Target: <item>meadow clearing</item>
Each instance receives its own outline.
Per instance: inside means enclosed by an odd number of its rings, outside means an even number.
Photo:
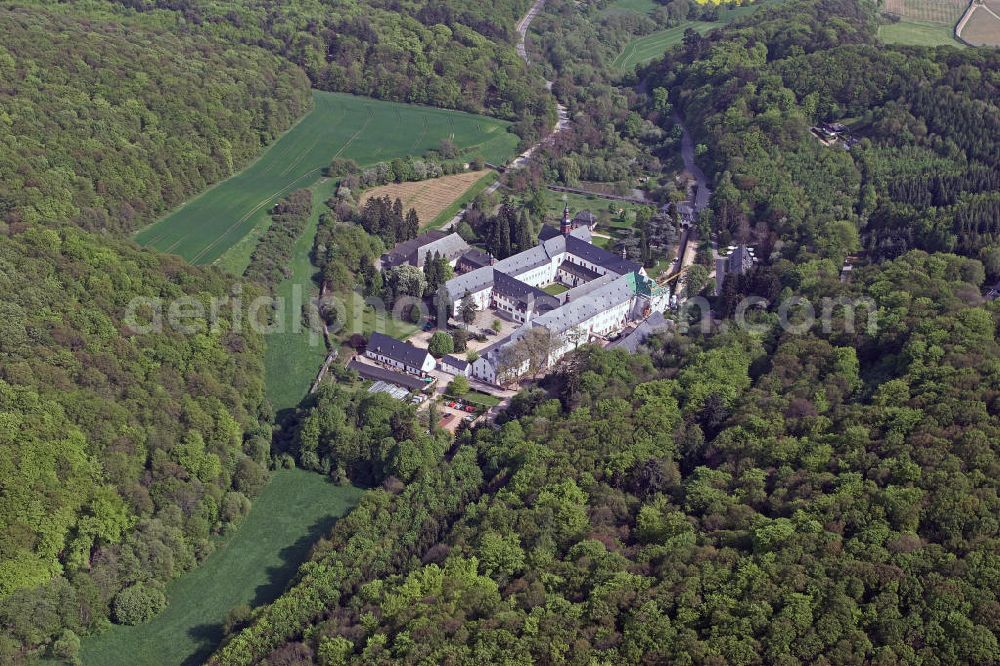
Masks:
[[[136,240],[141,244],[179,255],[195,264],[210,264],[217,261],[249,235],[259,235],[269,222],[268,211],[281,197],[295,189],[311,186],[334,157],[354,159],[360,166],[410,155],[421,155],[440,146],[442,139],[450,138],[465,156],[481,155],[489,161],[504,163],[514,152],[518,138],[508,131],[509,122],[466,113],[376,100],[343,94],[314,91],[314,108],[247,168],[215,186],[136,234]],[[248,261],[254,242],[241,244],[237,256]],[[239,268],[239,260],[222,260],[226,268]]]
[[[882,8],[883,13],[899,17],[899,22],[880,25],[878,33],[883,42],[906,45],[933,46],[945,45],[962,46],[955,37],[955,26],[968,6],[968,0],[886,0]]]
[[[637,66],[651,61],[661,56],[671,47],[680,43],[686,30],[690,28],[701,34],[723,26],[737,19],[751,14],[760,8],[779,0],[762,0],[755,3],[737,7],[724,7],[719,9],[719,20],[714,22],[696,21],[685,21],[679,25],[636,38],[628,42],[611,64],[612,68],[620,72],[629,72]],[[651,2],[640,0],[621,0],[608,7],[621,11],[631,11],[639,13],[648,5],[647,13],[657,6]]]
[[[421,181],[394,183],[369,189],[364,192],[360,198],[359,205],[363,206],[370,198],[387,196],[392,200],[399,198],[403,205],[404,210],[415,209],[422,227],[428,225],[479,181],[494,172],[486,170],[459,173]]]
[[[167,585],[168,607],[149,623],[137,626],[116,625],[103,634],[85,638],[82,642],[82,660],[84,664],[98,666],[172,666],[202,664],[222,638],[222,626],[230,609],[241,604],[257,605],[270,602],[282,592],[317,539],[327,533],[336,520],[356,504],[362,492],[359,488],[334,486],[325,476],[304,470],[275,470],[268,485],[254,503],[249,515],[234,533],[222,539],[213,553],[195,569]]]
[[[322,339],[302,324],[300,305],[319,293],[310,254],[320,216],[326,209],[324,202],[332,196],[337,182],[320,174],[334,157],[353,159],[361,166],[411,155],[421,155],[440,146],[442,140],[450,137],[464,157],[480,156],[497,163],[506,163],[515,152],[518,137],[507,131],[509,124],[495,119],[458,112],[315,91],[315,108],[276,142],[252,165],[206,192],[138,234],[138,242],[180,255],[196,264],[212,263],[237,276],[242,274],[259,239],[270,222],[269,210],[280,198],[292,190],[307,187],[313,192],[313,213],[295,248],[289,267],[289,277],[278,286],[274,295],[283,300],[282,313],[266,337],[265,367],[267,396],[277,412],[296,406],[305,395],[327,353]],[[368,331],[375,326],[373,313],[365,313],[358,327]],[[456,199],[471,186],[466,185],[453,193]],[[451,199],[435,203],[443,209],[452,203]],[[474,172],[481,178],[492,172]],[[473,174],[459,176],[470,180]]]

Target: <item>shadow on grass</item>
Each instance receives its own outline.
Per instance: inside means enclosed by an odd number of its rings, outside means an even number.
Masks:
[[[272,602],[282,594],[300,566],[305,560],[310,548],[321,538],[329,533],[340,517],[331,515],[321,518],[312,524],[304,535],[278,553],[282,563],[266,568],[267,582],[257,587],[249,604],[252,608]],[[197,625],[187,631],[188,635],[198,643],[199,647],[182,662],[182,666],[197,666],[204,663],[221,644],[224,636],[223,622]]]

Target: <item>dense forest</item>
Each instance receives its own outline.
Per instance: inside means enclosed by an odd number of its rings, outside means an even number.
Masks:
[[[316,0],[276,3],[269,0],[100,0],[87,4],[117,15],[137,17],[143,24],[156,25],[184,34],[212,36],[218,44],[245,44],[266,49],[301,67],[315,88],[494,115],[517,122],[514,129],[527,140],[554,122],[554,106],[539,81],[524,65],[514,49],[514,25],[532,3],[527,0],[509,0],[480,4],[449,0],[414,0],[403,3],[393,0],[342,0],[334,3]]]
[[[702,227],[758,245],[763,264],[727,289],[714,307],[727,315],[741,293],[872,299],[877,327],[814,329],[802,335],[780,330],[774,311],[758,310],[755,329],[656,336],[639,355],[586,347],[544,381],[517,396],[494,428],[460,426],[454,440],[414,406],[337,383],[321,387],[290,418],[281,443],[304,468],[374,488],[316,547],[291,586],[273,603],[226,623],[229,633],[212,660],[216,664],[468,663],[996,663],[1000,648],[1000,364],[1000,307],[980,297],[985,280],[1000,278],[999,55],[985,50],[890,48],[877,44],[870,9],[856,0],[791,0],[704,36],[692,32],[660,61],[613,81],[609,60],[628,39],[714,11],[673,0],[646,17],[604,13],[607,4],[553,1],[535,28],[550,36],[531,46],[575,124],[510,183],[524,192],[525,210],[481,199],[460,230],[502,257],[530,244],[542,213],[540,184],[594,180],[629,187],[676,156],[682,114],[714,179],[711,210]],[[25,661],[40,653],[72,661],[79,635],[149,620],[165,605],[164,585],[211,553],[215,538],[238,524],[269,477],[272,427],[262,385],[262,338],[232,325],[234,301],[223,301],[216,318],[185,317],[185,329],[149,327],[175,298],[209,307],[213,297],[256,297],[257,289],[118,238],[243,166],[307,109],[313,87],[489,113],[513,120],[525,140],[553,121],[552,101],[514,51],[514,23],[530,2],[425,1],[97,0],[54,4],[21,0],[0,8],[0,522],[0,664]],[[376,273],[371,262],[395,241],[416,234],[419,220],[388,199],[357,209],[342,197],[322,212],[312,254],[327,288],[420,297],[448,273],[440,263]],[[277,207],[248,274],[266,286],[276,282],[311,209],[307,193],[297,192]],[[415,178],[431,166],[410,160],[362,171],[340,164],[360,185]],[[809,128],[819,122],[846,122],[857,141],[849,150],[821,145]],[[867,257],[850,281],[839,280],[839,265],[850,252]],[[150,299],[131,322],[134,298]]]
[[[639,90],[584,85],[588,54],[567,56],[555,93],[571,103],[574,125],[518,183],[529,197],[539,178],[582,179],[585,158],[625,145],[647,170],[676,150],[678,110],[704,146],[700,156],[717,179],[705,227],[717,229],[721,243],[740,236],[761,247],[762,264],[739,283],[742,289],[772,298],[791,293],[809,298],[870,299],[851,330],[841,321],[803,333],[780,328],[774,311],[758,311],[755,329],[657,336],[640,355],[585,347],[539,385],[518,395],[495,427],[461,428],[443,458],[435,452],[435,422],[399,405],[369,422],[369,397],[333,387],[300,409],[295,441],[299,456],[325,472],[380,485],[322,542],[286,594],[231,632],[212,663],[673,663],[712,664],[875,663],[991,664],[1000,652],[1000,522],[1000,401],[996,392],[999,308],[979,295],[992,268],[990,222],[996,194],[996,54],[984,52],[877,47],[869,10],[850,0],[791,1],[703,37],[693,32],[662,60],[639,72]],[[815,123],[849,121],[857,141],[850,150],[822,145],[809,130]],[[483,215],[479,226],[502,247],[515,226]],[[840,263],[853,251],[871,258],[846,282],[839,280]],[[635,177],[635,160],[611,179]],[[715,304],[724,313],[730,293]]]
[[[891,48],[876,44],[870,9],[851,0],[824,0],[820,2],[795,2],[760,11],[751,19],[705,36],[689,33],[682,46],[642,72],[649,88],[680,110],[707,150],[704,158],[718,176],[712,206],[722,243],[739,234],[764,248],[766,254],[797,261],[820,257],[842,262],[845,255],[864,249],[874,259],[897,257],[911,248],[955,252],[983,259],[991,278],[1000,277],[998,157],[1000,153],[1000,53],[993,49]],[[855,142],[849,149],[821,144],[809,128],[821,122],[848,122]],[[657,94],[652,94],[647,105],[649,117],[669,131],[674,119],[657,111]]]
[[[145,621],[164,606],[164,585],[212,552],[216,536],[238,524],[269,477],[271,429],[262,380],[263,339],[248,330],[234,328],[233,295],[252,300],[257,291],[211,269],[198,269],[116,239],[242,167],[309,108],[309,79],[284,59],[254,46],[225,45],[204,36],[70,6],[9,3],[0,10],[0,286],[0,592],[0,664],[22,661],[39,648],[71,660],[80,635],[103,630],[110,621],[128,624]],[[170,325],[171,302],[183,319],[181,328]],[[213,322],[205,321],[213,299],[222,299]],[[134,298],[149,301],[133,313]]]
[[[291,590],[264,609],[216,655],[216,663],[378,663],[519,662],[612,663],[992,663],[997,654],[998,488],[997,307],[977,305],[982,267],[971,259],[913,251],[890,263],[865,269],[850,286],[818,275],[802,295],[866,295],[878,303],[878,330],[792,335],[772,326],[763,337],[737,333],[656,340],[648,356],[588,349],[540,389],[518,395],[499,429],[463,430],[443,460],[426,427],[405,409],[333,390],[305,411],[297,440],[304,454],[347,475],[384,482],[320,545]]]
[[[188,332],[155,321],[169,317],[168,304],[183,296],[208,308],[209,296],[229,294],[231,281],[215,271],[191,268],[176,258],[140,250],[69,227],[57,230],[38,226],[0,237],[0,422],[0,662],[11,663],[24,650],[72,632],[87,633],[103,628],[110,618],[127,624],[143,620],[162,606],[162,584],[194,565],[213,550],[212,536],[239,522],[267,479],[270,456],[270,415],[263,398],[261,337],[233,327],[231,307],[221,306],[214,327],[204,314],[184,319]],[[129,305],[136,298],[153,299],[137,308]],[[185,305],[187,315],[198,306]]]
[[[311,102],[307,78],[293,65],[256,47],[221,44],[201,36],[181,34],[126,18],[97,18],[61,5],[44,8],[13,3],[0,8],[0,31],[4,36],[0,49],[0,220],[10,225],[72,222],[86,229],[130,232],[239,169],[307,110]]]

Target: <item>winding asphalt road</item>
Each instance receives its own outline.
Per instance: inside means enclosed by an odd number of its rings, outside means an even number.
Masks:
[[[519,155],[507,166],[507,170],[517,169],[526,166],[537,149],[541,146],[554,140],[555,136],[569,127],[568,109],[557,100],[557,123],[551,132]],[[516,29],[520,37],[515,49],[527,65],[531,65],[526,50],[526,35],[532,21],[543,9],[546,0],[537,0],[517,23]],[[464,214],[464,209],[440,228],[446,231],[450,231],[457,227]],[[489,194],[495,192],[500,186],[499,180],[489,186],[483,193]],[[546,79],[545,85],[547,89],[551,91],[553,82]]]
[[[696,213],[707,207],[711,192],[708,186],[708,181],[704,173],[695,162],[695,150],[692,137],[684,125],[680,116],[676,113],[673,120],[682,128],[681,153],[685,170],[693,176],[697,184],[697,190],[695,199],[692,203]]]

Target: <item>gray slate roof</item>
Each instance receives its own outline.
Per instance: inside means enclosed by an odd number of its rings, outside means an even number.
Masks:
[[[642,267],[634,262],[623,258],[599,247],[571,235],[566,238],[566,246],[567,252],[596,265],[598,265],[622,275],[640,271]]]
[[[533,301],[535,305],[535,310],[548,309],[559,307],[559,299],[538,288],[534,287],[500,271],[494,271],[494,292],[525,305]]]
[[[569,261],[563,261],[559,268],[584,280],[593,280],[600,276],[601,274],[588,268]]]
[[[419,378],[413,375],[397,372],[381,367],[368,364],[353,359],[348,363],[348,368],[357,371],[363,378],[379,381],[383,381],[407,388],[411,390],[422,390],[428,385]]]
[[[393,267],[408,263],[419,267],[423,266],[428,251],[433,255],[439,253],[450,261],[468,250],[470,246],[456,233],[450,233],[440,230],[431,230],[412,239],[397,244],[383,256],[383,264],[388,267]]]
[[[473,248],[471,248],[459,257],[458,268],[464,268],[467,270],[472,270],[491,265],[493,261],[493,257],[489,253]]]
[[[421,368],[429,352],[425,349],[419,348],[407,343],[377,332],[373,332],[368,342],[366,350],[376,353],[404,364],[411,367]]]
[[[440,230],[431,230],[412,239],[397,244],[383,256],[383,262],[386,266],[391,267],[397,266],[408,262],[418,249],[443,238],[449,234]]]
[[[455,367],[463,371],[471,364],[465,359],[461,359],[452,355],[445,355],[442,359],[442,363]]]
[[[666,319],[660,311],[654,311],[651,315],[639,324],[632,332],[611,344],[610,348],[622,348],[632,353],[636,353],[641,345],[645,344],[649,337],[656,333],[673,327],[674,322]]]
[[[551,261],[551,257],[544,245],[536,245],[536,246],[501,260],[494,265],[495,270],[511,275],[518,275],[538,267],[545,265]]]
[[[604,311],[629,300],[635,295],[634,285],[635,281],[628,275],[624,275],[580,298],[571,300],[562,307],[535,317],[532,321],[532,325],[546,327],[554,334],[561,334]]]
[[[483,267],[461,275],[457,276],[446,282],[446,288],[449,296],[453,301],[457,301],[463,297],[466,292],[475,293],[480,291],[492,285],[494,272],[493,266],[485,266]]]
[[[457,233],[452,233],[439,239],[420,247],[416,252],[416,265],[422,268],[429,252],[432,257],[438,253],[443,257],[449,261],[454,260],[470,249],[465,240]]]

